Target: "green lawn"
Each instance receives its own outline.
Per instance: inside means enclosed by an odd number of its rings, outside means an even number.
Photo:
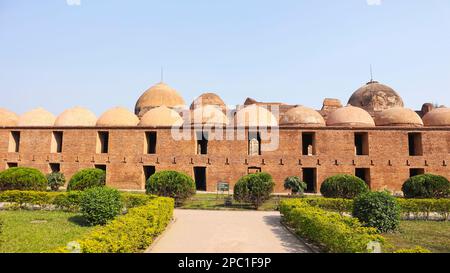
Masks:
[[[383,234],[384,237],[388,239],[388,243],[392,244],[395,249],[412,248],[419,246],[428,249],[434,253],[450,253],[450,222],[420,221],[402,221],[401,223],[399,232],[391,234]]]
[[[81,216],[76,213],[70,213],[59,211],[30,211],[20,210],[18,211],[0,211],[0,217],[3,221],[3,231],[0,237],[0,253],[36,253],[50,251],[58,247],[64,246],[70,241],[78,238],[93,228],[89,227]]]
[[[192,197],[184,202],[185,203],[179,207],[185,209],[192,209],[215,210],[254,210],[254,207],[250,204],[233,201],[231,206],[225,206],[225,199],[227,195],[218,194],[197,194]],[[274,196],[269,200],[264,203],[258,210],[269,211],[278,210],[278,206],[279,202],[283,197],[278,197]]]

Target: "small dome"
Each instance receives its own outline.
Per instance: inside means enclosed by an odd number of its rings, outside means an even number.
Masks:
[[[375,121],[377,126],[419,126],[417,127],[423,126],[422,120],[418,114],[412,110],[406,108],[400,107],[390,108],[379,113],[375,117]]]
[[[326,122],[327,126],[339,126],[360,127],[370,127],[375,126],[374,120],[368,112],[360,108],[348,105],[348,106],[340,108],[330,113]]]
[[[18,115],[6,109],[0,108],[0,126],[4,127],[11,126],[16,126],[18,121],[19,117]]]
[[[175,111],[165,106],[160,106],[160,107],[152,109],[145,113],[140,122],[138,126],[150,126],[154,127],[175,126],[180,126],[183,124],[183,120],[181,116]]]
[[[235,118],[237,126],[260,127],[271,127],[278,126],[277,118],[268,110],[255,104],[244,107],[236,112]]]
[[[315,110],[307,107],[301,106],[297,106],[287,111],[280,121],[280,125],[289,125],[312,126],[325,126],[325,122],[321,114]]]
[[[399,94],[391,88],[385,85],[379,83],[375,81],[370,81],[364,86],[355,91],[347,103],[353,106],[362,108],[369,111],[380,111],[391,108],[396,107],[403,107],[404,105],[403,101]]]
[[[136,104],[135,110],[135,114],[141,117],[145,114],[145,112],[151,109],[156,108],[163,105],[172,108],[179,107],[185,105],[184,99],[180,95],[177,91],[166,84],[161,82],[153,86],[143,93],[139,99]]]
[[[226,106],[224,102],[217,94],[213,93],[204,93],[197,98],[193,101],[190,107],[191,110],[193,110],[200,107],[210,105],[219,107],[221,110],[225,110]]]
[[[53,126],[55,122],[55,117],[53,114],[42,108],[37,108],[27,112],[20,116],[17,125],[20,126]]]
[[[103,113],[97,121],[96,125],[99,126],[113,126],[111,127],[120,126],[136,126],[139,122],[139,118],[128,110],[128,109],[121,107],[115,107]]]
[[[437,108],[427,113],[423,118],[423,123],[427,126],[450,126],[450,108],[446,108],[442,107],[444,108]]]
[[[196,108],[196,109],[190,112],[189,122],[193,124],[216,124],[225,125],[229,123],[229,121],[226,115],[222,112],[220,106],[207,105],[205,106]]]
[[[97,118],[94,113],[87,109],[80,107],[74,107],[66,110],[58,116],[56,120],[54,125],[59,127],[82,126],[95,126],[96,124]]]

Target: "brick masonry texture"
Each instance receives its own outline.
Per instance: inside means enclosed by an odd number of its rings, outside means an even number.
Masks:
[[[283,182],[287,176],[302,176],[302,168],[316,168],[316,189],[320,188],[322,181],[328,177],[337,174],[355,174],[355,168],[365,168],[370,170],[370,178],[368,182],[373,190],[388,189],[392,191],[400,191],[403,183],[410,175],[410,169],[415,168],[450,178],[450,128],[425,127],[421,128],[390,127],[380,128],[348,128],[326,127],[322,128],[288,127],[279,127],[279,148],[274,151],[264,151],[258,156],[248,156],[248,140],[209,140],[207,155],[196,155],[196,141],[192,132],[192,140],[175,141],[172,137],[170,128],[145,128],[137,127],[115,128],[67,128],[45,127],[34,128],[6,127],[0,129],[0,155],[2,162],[0,170],[8,169],[8,163],[16,163],[20,166],[33,167],[45,173],[51,172],[50,163],[60,163],[61,172],[69,179],[77,171],[84,168],[91,168],[97,165],[107,165],[107,185],[120,189],[131,190],[143,190],[145,186],[144,166],[154,166],[156,171],[169,170],[182,171],[194,177],[193,167],[206,167],[207,191],[215,191],[217,182],[222,181],[229,182],[232,187],[239,178],[248,173],[249,168],[256,167],[272,175],[276,183],[275,193],[284,193]],[[369,137],[369,155],[355,156],[354,133],[367,132]],[[409,156],[408,137],[409,132],[422,133],[423,156]],[[316,154],[311,156],[302,155],[302,132],[314,132],[316,140]],[[107,154],[96,154],[98,131],[109,131],[109,148]],[[156,154],[145,154],[145,132],[157,132]],[[51,153],[52,132],[63,131],[62,153]],[[9,152],[11,131],[20,131],[20,148],[18,153]]]

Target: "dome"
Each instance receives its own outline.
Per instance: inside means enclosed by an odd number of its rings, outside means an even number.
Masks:
[[[97,117],[90,110],[80,107],[74,107],[66,110],[58,116],[56,120],[54,125],[59,127],[80,126],[95,126],[97,121]]]
[[[348,105],[348,106],[340,108],[330,113],[326,122],[327,126],[339,126],[360,127],[370,127],[375,126],[374,120],[368,112],[360,108]]]
[[[423,123],[427,126],[450,126],[450,108],[446,108],[442,107],[444,108],[437,108],[427,113],[423,118]]]
[[[190,108],[192,110],[196,109],[196,108],[208,105],[218,106],[220,109],[225,110],[226,106],[224,102],[217,94],[213,93],[204,93],[194,100],[191,105]]]
[[[53,126],[55,122],[55,117],[53,114],[42,108],[37,108],[27,112],[20,116],[17,125],[20,126]]]
[[[257,127],[255,126],[264,127],[269,127],[278,126],[277,118],[268,110],[255,104],[248,106],[241,109],[236,113],[235,117],[237,126],[242,126]]]
[[[16,126],[19,118],[18,115],[6,109],[0,108],[0,126],[6,127],[7,126]]]
[[[229,121],[226,115],[222,112],[220,106],[207,105],[205,106],[196,108],[196,109],[190,112],[189,122],[193,124],[218,124],[225,125],[229,123]]]
[[[280,121],[280,125],[293,125],[314,126],[325,126],[325,121],[320,113],[313,109],[307,107],[301,106],[297,106],[287,111]]]
[[[107,111],[101,115],[97,121],[96,125],[99,126],[136,126],[139,122],[139,118],[128,110],[128,109],[121,107],[116,107]]]
[[[399,94],[391,88],[385,85],[379,83],[375,81],[370,81],[364,86],[358,89],[350,98],[348,102],[350,105],[362,108],[369,111],[380,111],[391,108],[396,107],[403,107],[404,105],[403,101]]]
[[[143,93],[139,99],[136,104],[135,111],[135,115],[144,116],[145,112],[153,108],[156,108],[163,105],[168,107],[173,108],[185,105],[185,103],[183,99],[177,91],[166,84],[161,82],[153,86]]]
[[[375,120],[377,126],[423,126],[422,120],[417,113],[412,110],[406,108],[400,107],[396,107],[394,108],[388,109],[381,112],[376,115]]]
[[[175,111],[165,106],[160,106],[160,107],[152,109],[146,112],[140,121],[139,126],[150,126],[154,127],[175,126],[180,126],[183,124],[183,120],[179,114]]]

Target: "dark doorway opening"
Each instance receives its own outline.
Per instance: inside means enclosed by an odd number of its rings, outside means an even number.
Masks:
[[[97,153],[101,154],[102,153],[108,153],[109,147],[109,132],[98,132],[98,138],[97,149]]]
[[[208,153],[208,136],[206,132],[197,132],[197,154],[202,155],[207,155]]]
[[[356,176],[366,182],[366,183],[370,188],[370,169],[368,168],[356,168],[355,171],[355,176]]]
[[[316,184],[317,180],[316,175],[316,168],[303,168],[302,170],[302,174],[303,180],[307,185],[306,193],[317,193],[317,188]]]
[[[315,133],[302,133],[302,155],[304,155],[311,156],[316,154],[315,143]]]
[[[198,191],[205,191],[207,190],[206,171],[206,167],[194,167],[194,174],[195,178],[196,188]]]
[[[261,173],[262,169],[261,171],[261,168],[257,167],[249,167],[248,170],[248,174],[252,174]]]
[[[157,135],[157,133],[155,132],[146,132],[146,153],[149,154],[156,154]]]
[[[95,168],[98,169],[102,170],[106,172],[107,168],[107,166],[103,164],[97,164],[96,163]]]
[[[425,174],[425,170],[422,168],[411,168],[410,171],[410,177],[413,177],[419,175]]]
[[[408,135],[409,155],[412,156],[421,156],[423,155],[422,144],[422,134],[420,133],[409,133]]]
[[[18,163],[16,162],[8,162],[7,165],[8,170],[9,168],[13,168],[18,167]]]
[[[154,174],[155,174],[156,170],[155,166],[144,166],[143,169],[144,174],[145,182],[148,181],[149,178]]]
[[[248,154],[251,156],[256,156],[261,155],[261,136],[259,132],[249,132],[248,135]]]
[[[8,150],[8,152],[17,153],[19,152],[20,142],[20,131],[12,131],[10,137],[9,145]]]
[[[51,152],[52,153],[60,153],[62,152],[63,138],[63,132],[59,131],[54,131],[52,135]]]
[[[354,137],[355,147],[355,151],[356,155],[369,155],[368,133],[355,133]]]
[[[58,163],[51,163],[49,164],[51,172],[52,173],[59,173],[61,169],[60,168],[60,164]]]

